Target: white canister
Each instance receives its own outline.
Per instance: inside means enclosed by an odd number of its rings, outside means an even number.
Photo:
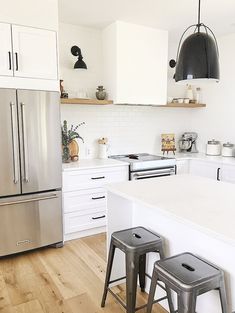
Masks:
[[[224,144],[223,143],[222,152],[222,156],[229,157],[233,157],[234,155],[234,145],[228,142]]]
[[[213,139],[214,140],[208,141],[206,149],[206,154],[209,155],[213,156],[217,156],[221,155],[221,146],[220,141],[217,141]]]
[[[108,145],[106,144],[99,144],[98,158],[99,157],[101,159],[107,159],[108,155],[107,153],[108,149]]]

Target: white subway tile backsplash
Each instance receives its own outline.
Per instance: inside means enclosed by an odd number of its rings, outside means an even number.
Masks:
[[[61,116],[62,120],[66,119],[69,124],[77,124],[84,121],[86,124],[80,127],[79,132],[82,137],[84,137],[85,143],[79,141],[80,153],[80,158],[84,158],[97,157],[98,147],[97,139],[101,137],[108,137],[110,146],[109,154],[116,154],[142,152],[157,153],[160,151],[160,134],[166,132],[175,133],[177,138],[183,131],[187,131],[190,123],[189,118],[191,113],[186,109],[173,110],[168,108],[158,108],[150,107],[115,105],[105,106],[67,105],[61,105]],[[91,150],[89,156],[87,154],[87,149]]]

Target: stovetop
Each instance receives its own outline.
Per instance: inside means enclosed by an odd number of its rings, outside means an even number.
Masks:
[[[157,155],[153,155],[146,153],[137,153],[137,154],[117,155],[109,156],[109,158],[117,159],[118,160],[128,162],[130,163],[130,170],[133,171],[149,169],[154,169],[167,167],[174,166],[176,161],[175,162],[175,158],[170,158],[162,156]]]

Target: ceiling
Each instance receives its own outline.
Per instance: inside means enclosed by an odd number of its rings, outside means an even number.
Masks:
[[[122,20],[128,22],[135,23],[167,30],[170,32],[170,36],[178,40],[184,29],[190,25],[197,22],[198,0],[107,0],[59,0],[59,18],[60,22],[97,28],[102,28],[117,20]],[[210,27],[214,31],[216,36],[235,32],[235,0],[201,0],[201,21]]]

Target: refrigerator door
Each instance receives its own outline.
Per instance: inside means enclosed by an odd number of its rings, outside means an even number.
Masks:
[[[0,199],[0,222],[1,220],[0,235],[1,240],[0,249],[0,257],[6,255],[20,252],[48,245],[61,243],[63,240],[62,215],[61,202],[61,192],[48,192],[34,195],[22,196]]]
[[[61,189],[62,181],[61,141],[60,112],[59,93],[55,92],[21,90],[17,90],[19,118],[21,163],[22,175],[22,194],[29,193]]]
[[[17,105],[16,96],[16,90],[12,89],[0,89],[0,197],[20,194],[21,192],[19,158],[18,131]]]

